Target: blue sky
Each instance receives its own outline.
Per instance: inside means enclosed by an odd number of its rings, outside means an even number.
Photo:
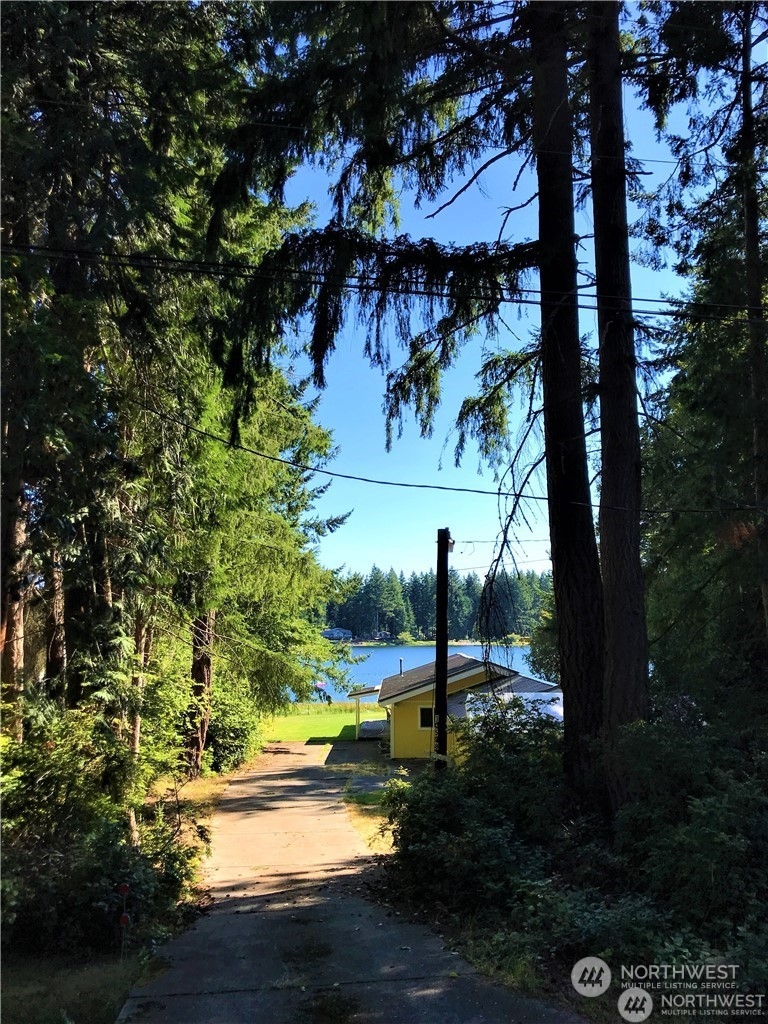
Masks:
[[[481,495],[407,489],[336,479],[316,508],[322,516],[351,512],[348,523],[320,543],[319,556],[323,564],[366,574],[373,564],[409,574],[435,568],[437,528],[449,527],[456,542],[450,565],[484,576],[490,564],[506,507],[495,494],[497,485],[492,470],[480,465],[477,452],[469,443],[460,468],[454,467],[452,430],[461,400],[473,392],[482,341],[472,342],[458,363],[447,375],[432,438],[423,439],[412,416],[405,421],[402,435],[386,452],[383,406],[384,379],[380,371],[372,369],[363,355],[364,335],[352,316],[327,366],[327,386],[322,394],[317,420],[332,432],[339,452],[329,469],[339,473],[402,482],[486,490],[492,493]],[[494,240],[498,234],[503,208],[523,201],[535,190],[530,173],[523,176],[515,194],[509,188],[517,167],[508,159],[497,164],[451,206],[433,219],[425,218],[440,202],[417,212],[403,195],[399,230],[415,238],[428,236],[446,244]],[[521,571],[550,569],[546,502],[529,500],[524,507],[525,518],[518,516],[511,536],[514,558]],[[648,116],[638,110],[634,98],[625,97],[627,130],[635,157],[658,161],[647,166],[657,179],[673,171],[668,153],[656,142]],[[633,267],[633,286],[636,297],[651,299],[680,292],[680,282],[669,271],[655,272],[637,266]],[[497,344],[514,348],[528,342],[539,321],[536,305],[509,306],[504,315],[515,337],[501,333]],[[312,198],[318,206],[318,223],[324,223],[326,180],[322,174],[304,170],[292,185],[292,198]],[[534,204],[509,219],[514,242],[537,237],[536,208]],[[541,468],[525,490],[545,497],[544,472]],[[594,332],[594,313],[582,311],[581,333]],[[587,212],[581,214],[577,230],[585,236],[593,230]],[[584,241],[581,257],[588,266],[591,262],[591,242]],[[517,414],[522,425],[526,405],[522,399]],[[538,443],[530,452],[528,462],[539,455]],[[527,285],[535,290],[538,281],[533,275]],[[397,365],[398,349],[393,345],[393,365]]]

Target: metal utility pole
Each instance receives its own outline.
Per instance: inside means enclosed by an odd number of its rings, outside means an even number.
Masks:
[[[435,700],[434,704],[436,765],[438,769],[445,769],[447,761],[447,695],[448,623],[448,556],[453,547],[449,528],[437,530],[436,612]]]

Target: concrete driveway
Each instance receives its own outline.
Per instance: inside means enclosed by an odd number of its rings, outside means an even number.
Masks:
[[[373,865],[370,853],[350,821],[341,796],[348,775],[337,765],[365,754],[366,744],[321,745],[287,743],[271,745],[256,767],[233,778],[214,817],[212,853],[204,873],[214,901],[210,912],[160,951],[152,979],[132,989],[117,1024],[524,1024],[581,1024],[578,1017],[520,997],[485,980],[429,929],[406,921],[365,898],[364,873]]]

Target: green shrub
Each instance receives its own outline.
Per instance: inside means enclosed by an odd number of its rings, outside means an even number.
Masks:
[[[256,755],[261,747],[260,721],[253,698],[246,683],[241,681],[227,681],[227,685],[221,685],[213,689],[212,708],[207,743],[211,756],[211,769],[217,772],[229,772]]]
[[[548,842],[552,838],[553,823],[560,819],[564,798],[562,782],[562,727],[556,720],[518,698],[507,701],[475,698],[473,710],[481,712],[480,716],[455,722],[462,784],[470,801],[484,805],[484,814],[515,829],[517,833],[531,841],[538,839]]]
[[[96,831],[45,851],[9,844],[4,855],[3,891],[5,926],[2,939],[18,950],[74,951],[118,949],[121,941],[120,917],[125,901],[119,890],[125,882],[130,887],[124,905],[130,917],[130,936],[137,940],[152,934],[158,921],[168,922],[191,876],[190,851],[172,843],[169,830],[164,830],[168,848],[160,861],[150,828],[145,832],[141,849],[128,844],[123,826],[116,822],[107,822]]]
[[[427,771],[411,783],[391,782],[385,799],[395,848],[390,867],[391,884],[407,899],[452,917],[462,929],[471,929],[473,946],[498,970],[515,973],[520,964],[572,963],[585,953],[632,962],[696,962],[723,956],[740,965],[747,984],[759,986],[766,978],[768,878],[768,760],[754,741],[754,728],[744,737],[721,733],[719,725],[681,714],[627,730],[618,748],[628,790],[627,801],[612,823],[597,816],[572,813],[561,773],[562,733],[556,723],[515,702],[508,706],[490,703],[482,719],[460,725],[461,760],[443,772]]]
[[[446,893],[450,898],[449,908],[459,912],[478,908],[478,902],[500,909],[512,892],[508,880],[522,851],[516,846],[512,829],[484,820],[476,802],[464,790],[462,775],[454,766],[441,773],[425,773],[410,787],[397,780],[389,783],[385,799],[397,854],[394,864],[400,889],[409,896],[446,906]]]
[[[635,884],[686,923],[719,943],[726,940],[734,922],[745,922],[768,897],[768,865],[764,854],[768,846],[768,763],[765,756],[736,758],[715,729],[703,727],[692,733],[689,726],[678,723],[655,723],[630,731],[624,737],[623,754],[629,770],[631,799],[616,816],[614,844]]]
[[[141,847],[130,844],[125,793],[131,777],[125,746],[94,707],[59,713],[26,736],[22,745],[6,741],[4,747],[2,904],[4,924],[2,939],[20,950],[57,951],[118,948],[121,940],[119,919],[124,903],[118,887],[125,882],[130,888],[127,908],[132,936],[150,934],[159,920],[167,920],[193,873],[191,853],[177,842],[176,829],[158,813],[140,826]]]
[[[393,867],[399,888],[408,895],[448,905],[451,910],[462,913],[479,910],[492,917],[527,914],[540,894],[537,887],[544,882],[550,857],[543,843],[536,845],[541,836],[551,840],[562,797],[558,765],[561,731],[556,722],[531,710],[518,700],[507,704],[490,702],[483,717],[461,727],[459,738],[461,761],[441,772],[426,772],[411,785],[396,780],[389,785],[386,801],[396,852]]]

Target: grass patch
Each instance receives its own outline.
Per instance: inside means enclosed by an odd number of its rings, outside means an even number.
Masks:
[[[176,791],[180,810],[183,815],[199,820],[210,820],[230,780],[230,776],[226,774],[210,774],[183,781]]]
[[[384,790],[370,792],[348,792],[343,795],[346,802],[360,806],[375,807],[381,807],[384,797]]]
[[[379,754],[377,759],[373,760],[344,762],[340,763],[327,764],[323,767],[326,772],[349,776],[353,775],[358,776],[377,776],[388,775],[388,761],[383,755]]]
[[[461,925],[445,923],[451,943],[471,965],[488,978],[528,997],[541,1000],[575,1014],[592,1024],[616,1024],[616,992],[611,988],[603,997],[590,999],[577,995],[571,984],[568,970],[544,970],[536,956],[520,949],[511,936],[506,938],[503,932],[492,934],[482,924],[477,930],[472,922]]]
[[[285,715],[274,716],[265,726],[266,742],[302,742],[329,743],[355,739],[355,702],[339,702],[329,705],[320,705],[316,703],[294,704]],[[386,711],[375,704],[366,704],[361,707],[361,721],[386,719]]]
[[[327,735],[311,735],[306,739],[306,743],[325,744],[343,741],[355,741],[355,726],[349,724],[344,726],[336,733],[331,732]],[[318,732],[322,731],[319,727]]]
[[[393,849],[392,832],[388,825],[387,815],[382,804],[384,791],[369,793],[345,793],[344,798],[346,809],[352,824],[372,852],[378,854],[390,854]]]
[[[455,944],[467,960],[483,974],[528,996],[554,996],[548,980],[539,968],[535,958],[531,953],[517,949],[512,941],[505,941],[506,937],[502,933],[490,934],[482,929],[475,933],[472,923],[458,929],[453,937]]]
[[[191,779],[179,779],[168,776],[159,778],[154,784],[147,800],[148,805],[163,803],[166,816],[176,816],[180,841],[193,847],[200,854],[204,854],[210,842],[210,826],[214,812],[230,780],[230,774],[208,774]]]
[[[122,962],[104,959],[83,964],[60,958],[27,958],[18,960],[9,955],[4,958],[2,977],[2,1024],[109,1024],[114,1024],[129,989],[140,976],[143,967],[137,953]]]
[[[393,849],[392,835],[391,831],[387,826],[387,819],[383,810],[378,807],[366,806],[347,802],[347,809],[351,822],[371,851],[377,854],[391,854]]]

